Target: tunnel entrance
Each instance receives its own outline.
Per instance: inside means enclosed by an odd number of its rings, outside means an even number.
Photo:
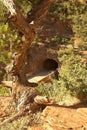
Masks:
[[[55,60],[51,59],[46,59],[43,63],[42,70],[41,70],[35,74],[31,76],[28,80],[28,81],[32,83],[35,83],[44,82],[42,81],[46,82],[50,82],[51,80],[51,78],[56,78],[57,80],[58,76],[58,70],[57,72],[58,67],[58,64]]]
[[[56,70],[58,68],[58,64],[55,60],[51,59],[48,59],[44,61],[43,65],[43,69],[46,70]]]

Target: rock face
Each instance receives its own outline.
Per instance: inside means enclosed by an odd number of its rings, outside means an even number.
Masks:
[[[59,107],[49,106],[45,108],[42,114],[41,120],[42,118],[43,122],[43,128],[47,130],[72,130],[70,129],[75,130],[82,130],[82,129],[86,130],[87,128],[87,108],[71,108]]]
[[[38,34],[41,40],[42,38],[42,41],[45,41],[49,43],[49,41],[51,41],[53,37],[57,36],[62,37],[62,36],[66,37],[70,37],[71,33],[72,35],[71,22],[69,21],[64,22],[59,19],[55,15],[49,14],[43,19],[43,21],[42,21],[40,26],[37,30]]]
[[[24,70],[22,70],[20,75],[24,77],[22,78],[23,80],[26,75],[27,79],[31,77],[33,77],[31,76],[39,72],[51,70],[55,70],[59,67],[58,56],[58,52],[59,46],[57,45],[51,45],[53,46],[49,45],[51,46],[47,45],[36,45],[34,46],[33,46],[29,48],[27,58],[28,58],[27,60],[27,64],[25,64],[24,68],[22,69]]]
[[[50,60],[55,61],[53,63],[57,63],[56,62],[58,63],[58,52],[57,54],[58,50],[58,46],[54,47],[43,45],[45,46],[39,46],[31,47],[28,52],[28,64],[27,71],[30,76],[30,72],[34,73],[40,71],[44,69],[47,69],[47,66],[44,65],[46,65],[46,61],[52,63]],[[53,69],[57,68],[56,65],[55,65]]]

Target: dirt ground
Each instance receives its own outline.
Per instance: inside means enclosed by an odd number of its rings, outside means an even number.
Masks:
[[[44,125],[45,129],[50,130],[50,129],[53,130],[87,130],[87,106],[83,105],[84,104],[79,104],[79,105],[71,107],[61,107],[53,106],[49,107],[49,106],[44,110],[42,114],[42,118],[44,121]]]
[[[50,130],[87,130],[87,106],[86,102],[85,104],[80,103],[82,104],[78,104],[74,106],[66,107],[57,105],[47,106],[43,111],[40,118],[41,118],[41,119],[43,123],[42,122],[42,129],[41,126],[37,127],[38,126],[28,127],[28,130],[45,130],[43,129]],[[9,104],[9,102],[13,99],[10,97],[0,97],[0,120],[6,116],[5,113],[6,115],[5,111]]]
[[[9,104],[9,102],[13,99],[10,97],[0,97],[0,117],[3,117],[5,115],[5,111]]]
[[[13,99],[10,97],[4,97],[0,96],[0,125],[4,119],[5,118],[9,115],[6,113],[6,111],[9,105],[9,102]]]

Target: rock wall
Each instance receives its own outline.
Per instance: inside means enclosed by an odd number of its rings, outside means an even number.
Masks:
[[[47,69],[54,69],[58,68],[59,64],[58,57],[58,51],[59,47],[58,45],[52,46],[47,45],[43,44],[45,45],[40,46],[42,45],[36,45],[29,48],[28,52],[28,56],[27,63],[24,68],[23,71],[25,71],[27,77],[30,77],[31,75],[44,70]],[[58,63],[58,67],[57,65]]]

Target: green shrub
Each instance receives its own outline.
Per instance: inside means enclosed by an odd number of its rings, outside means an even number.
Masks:
[[[60,81],[56,80],[53,80],[52,83],[49,83],[39,84],[37,88],[41,93],[43,96],[46,96],[50,99],[52,99],[56,102],[62,101],[67,95],[71,95],[69,90],[68,92],[67,89],[66,90],[64,83],[62,82],[60,87]]]
[[[0,130],[27,130],[29,126],[31,126],[39,124],[41,125],[40,122],[41,124],[40,120],[41,112],[36,112],[38,113],[28,113],[30,114],[26,113],[28,114],[22,117],[19,117],[19,118],[15,120],[10,123],[7,123],[1,126],[0,125]]]
[[[4,87],[0,85],[0,96],[9,96],[10,94],[8,90]]]
[[[29,121],[29,117],[27,116],[21,118],[17,120],[16,120],[11,123],[8,123],[0,127],[0,130],[25,130],[25,128]]]
[[[62,101],[66,96],[67,98],[67,95],[71,96],[76,97],[82,100],[87,100],[87,62],[82,62],[82,57],[80,55],[76,54],[72,51],[72,52],[71,54],[71,50],[70,52],[64,54],[63,52],[63,56],[61,53],[61,58],[59,58],[59,60],[61,63],[62,64],[60,69],[59,70],[58,80],[54,80],[52,83],[39,85],[38,88],[38,89],[42,94],[54,99],[57,101]]]
[[[78,1],[80,0],[67,0],[69,1],[63,0],[65,1],[56,1],[51,8],[50,11],[52,13],[56,16],[55,19],[60,19],[65,25],[65,22],[69,25],[66,27],[71,28],[72,33],[72,37],[79,38],[83,41],[83,44],[81,44],[80,48],[86,50],[87,50],[87,11],[86,2],[81,3],[81,2]],[[62,41],[66,42],[64,38],[63,37]],[[67,22],[68,20],[68,24]]]

